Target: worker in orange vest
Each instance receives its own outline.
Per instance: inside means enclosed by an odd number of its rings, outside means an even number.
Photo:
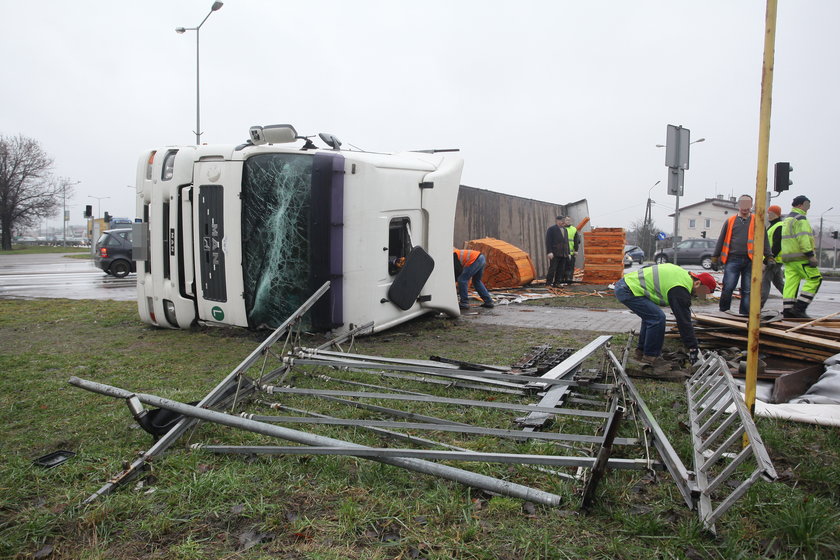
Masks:
[[[491,296],[482,281],[483,272],[486,266],[486,257],[478,251],[472,250],[463,250],[453,249],[453,255],[455,271],[455,277],[457,282],[459,301],[459,306],[461,310],[469,309],[468,296],[468,286],[471,280],[475,289],[484,302],[480,307],[489,308],[493,308],[494,304]]]
[[[752,212],[753,198],[745,193],[738,198],[738,213],[734,215],[724,222],[712,259],[712,269],[717,271],[720,263],[724,264],[724,273],[719,304],[720,311],[729,313],[733,293],[740,280],[740,289],[741,299],[739,307],[739,314],[746,317],[749,312],[750,289],[752,266],[754,259],[755,216]],[[772,254],[765,230],[764,256],[758,262],[763,263],[766,257],[772,258]]]

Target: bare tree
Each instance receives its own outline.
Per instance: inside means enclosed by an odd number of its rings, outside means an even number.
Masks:
[[[638,220],[633,222],[629,228],[628,239],[633,238],[635,242],[645,253],[645,258],[652,261],[656,247],[656,237],[659,230],[653,221]]]
[[[61,202],[62,186],[52,175],[53,159],[47,154],[36,140],[20,135],[14,137],[0,136],[0,249],[11,250],[13,229],[32,225],[42,218],[55,214]]]

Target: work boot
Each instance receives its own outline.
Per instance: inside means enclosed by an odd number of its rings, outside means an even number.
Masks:
[[[645,356],[640,360],[643,365],[641,369],[633,369],[629,368],[625,371],[629,377],[639,378],[656,379],[666,381],[679,381],[683,380],[688,376],[680,370],[672,371],[672,363],[660,357]]]
[[[640,360],[644,367],[649,367],[655,370],[662,371],[666,371],[671,369],[671,363],[660,356],[652,356],[644,355]]]
[[[495,307],[495,304],[491,301],[489,302],[485,302],[479,306],[483,308],[487,308],[491,309]]]
[[[644,354],[642,349],[640,348],[636,348],[633,354],[633,358],[638,361],[642,361],[644,357]]]
[[[788,308],[783,310],[783,318],[797,318],[810,319],[811,317],[806,314],[805,311],[807,304],[801,305],[804,303],[797,300],[792,308]]]
[[[794,304],[794,310],[797,314],[796,316],[800,318],[809,319],[813,318],[811,316],[807,315],[806,310],[809,304],[809,303],[801,300],[797,300]]]

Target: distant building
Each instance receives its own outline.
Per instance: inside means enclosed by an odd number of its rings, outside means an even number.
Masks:
[[[714,198],[706,198],[704,201],[680,207],[679,234],[683,239],[704,237],[703,232],[706,238],[717,238],[725,221],[738,212],[737,205],[737,197],[726,197],[718,195]],[[674,214],[669,214],[672,219]]]

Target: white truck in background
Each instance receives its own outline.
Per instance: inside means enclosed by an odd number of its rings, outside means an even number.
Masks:
[[[308,313],[309,327],[315,330],[342,332],[372,322],[378,332],[428,312],[459,313],[453,280],[452,251],[453,226],[463,160],[451,150],[387,154],[341,149],[341,143],[333,135],[319,135],[328,148],[319,148],[308,138],[300,137],[291,125],[252,126],[245,144],[161,147],[142,154],[137,169],[137,215],[134,226],[134,258],[137,262],[138,311],[143,321],[157,326],[186,329],[195,324],[233,325],[255,329],[277,327],[328,279],[332,287]]]

